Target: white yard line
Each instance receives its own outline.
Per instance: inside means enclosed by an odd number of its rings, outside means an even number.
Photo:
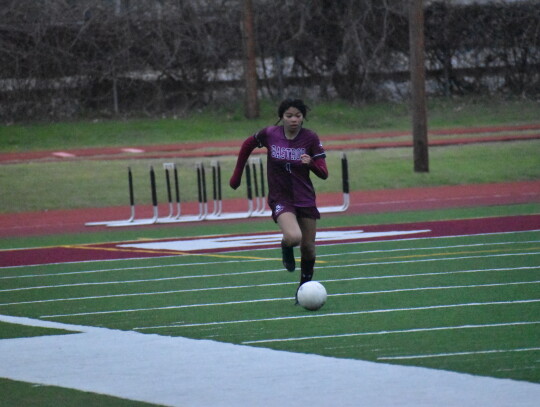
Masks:
[[[210,287],[189,289],[168,290],[164,291],[129,293],[94,296],[55,298],[40,300],[11,302],[7,303],[0,303],[0,306],[45,303],[68,301],[77,301],[137,296],[160,295],[164,295],[176,293],[181,293],[222,290],[251,288],[290,285],[296,285],[296,282],[285,282],[281,283],[272,283],[229,286]],[[540,269],[540,266],[526,266],[522,267],[464,270],[441,272],[434,272],[410,274],[374,276],[365,276],[348,278],[330,279],[319,280],[321,283],[354,281],[361,280],[367,280],[413,278],[429,276],[443,276],[453,274],[462,274],[488,272],[499,272],[514,271],[533,270]],[[184,276],[181,278],[208,278],[239,274],[244,272],[232,273],[206,275],[196,275]],[[270,272],[276,270],[264,270],[260,271],[255,271],[255,273],[264,272]],[[282,272],[282,269],[276,271]]]
[[[95,269],[80,271],[39,274],[4,276],[0,277],[0,279],[36,278],[73,275],[86,274],[92,274],[108,272],[112,272],[132,270],[163,269],[163,268],[197,266],[233,263],[258,262],[266,261],[269,259],[252,259],[248,260],[220,261],[208,262],[186,263],[180,263],[160,265],[142,266],[135,266],[115,268],[105,269]],[[137,259],[128,259],[131,260],[147,260],[150,258],[139,258]],[[163,256],[158,258],[161,259],[168,257],[179,257],[177,256]],[[117,259],[113,260],[105,260],[108,261],[115,261],[126,260],[124,259]],[[18,267],[31,267],[29,266],[15,266]],[[57,263],[62,265],[69,263]],[[77,262],[81,264],[86,262]]]
[[[442,358],[460,356],[476,355],[489,354],[504,353],[523,352],[531,352],[540,351],[540,347],[534,347],[530,348],[504,349],[489,350],[479,351],[455,352],[449,353],[429,354],[413,355],[378,357],[377,360],[408,360],[417,359],[438,358]]]
[[[0,315],[1,322],[68,330],[80,333],[0,340],[0,377],[34,383],[70,388],[128,399],[171,406],[212,406],[219,407],[258,406],[318,407],[337,406],[425,406],[468,407],[536,406],[540,397],[540,385],[526,382],[469,375],[445,371],[294,353],[202,340],[141,334],[134,332],[65,324]]]
[[[421,328],[417,328],[398,330],[389,330],[366,332],[359,332],[339,334],[329,335],[324,335],[304,337],[296,337],[278,338],[247,341],[243,342],[243,344],[257,344],[264,343],[287,342],[292,342],[314,340],[365,336],[402,334],[428,332],[455,330],[493,328],[500,327],[511,327],[527,325],[536,325],[540,324],[540,321],[519,321],[517,322],[486,324],[476,324],[452,326]]]
[[[266,302],[281,301],[291,301],[291,297],[278,297],[276,298],[267,298],[251,300],[242,300],[213,303],[202,303],[143,308],[121,309],[98,311],[92,311],[76,313],[41,315],[40,318],[46,319],[50,318],[71,317],[93,315],[97,315],[140,312],[201,307],[208,307]],[[512,282],[502,283],[478,284],[466,285],[444,286],[421,287],[402,289],[385,290],[361,292],[352,292],[331,294],[327,297],[362,295],[372,295],[422,291],[447,290],[469,288],[482,288],[520,285],[539,284],[540,280],[535,281]]]
[[[168,277],[144,279],[132,280],[121,280],[97,282],[74,283],[66,284],[61,284],[41,286],[22,287],[9,289],[2,289],[0,292],[21,291],[44,289],[63,287],[88,286],[99,285],[131,284],[132,284],[167,281],[197,278],[201,278],[220,277],[237,275],[254,274],[261,273],[280,272],[284,271],[281,269],[269,269],[265,270],[234,272],[215,274],[205,274],[182,276]]]
[[[510,245],[514,246],[517,244],[524,244],[539,243],[539,240],[533,240],[531,241],[517,241],[495,242],[460,245],[439,246],[429,247],[412,247],[408,248],[388,249],[373,250],[357,251],[342,253],[318,254],[317,257],[343,256],[344,254],[348,255],[361,254],[384,253],[399,252],[416,251],[439,250],[444,250],[456,248],[460,248],[483,247],[487,246]]]
[[[346,312],[306,314],[295,316],[289,316],[265,318],[244,320],[218,321],[202,323],[178,323],[165,325],[141,327],[132,328],[135,330],[150,330],[176,328],[223,325],[246,323],[255,323],[273,321],[278,321],[310,318],[320,318],[359,315],[386,313],[420,311],[427,311],[443,309],[487,306],[508,305],[516,305],[536,303],[540,302],[540,299],[533,299],[529,300],[497,301],[467,303],[453,304],[435,305],[416,307],[397,308],[387,309],[378,309]]]
[[[229,273],[201,275],[195,276],[182,276],[155,278],[148,279],[126,280],[120,280],[97,282],[92,282],[50,285],[22,287],[7,289],[0,289],[0,292],[23,291],[62,287],[83,286],[125,284],[134,284],[161,281],[175,280],[191,278],[202,278],[211,277],[262,273],[281,272],[281,268],[277,269],[269,269],[254,271],[246,271]],[[465,256],[427,259],[403,260],[399,261],[359,263],[340,265],[325,265],[325,269],[334,268],[343,268],[397,264],[432,262],[483,258],[506,257],[534,255],[540,255],[540,252],[526,252],[528,253],[496,254],[477,256]]]

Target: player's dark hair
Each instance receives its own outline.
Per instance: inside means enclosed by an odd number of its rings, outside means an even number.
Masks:
[[[297,99],[287,98],[281,102],[278,108],[278,118],[280,119],[282,118],[285,111],[291,107],[294,107],[300,111],[304,117],[305,119],[307,116],[307,112],[309,108],[301,99]]]

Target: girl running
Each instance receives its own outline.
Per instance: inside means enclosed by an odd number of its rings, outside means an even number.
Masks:
[[[301,260],[301,270],[300,285],[311,280],[313,276],[316,254],[315,246],[316,222],[321,217],[316,205],[316,194],[310,178],[311,171],[321,179],[327,179],[328,175],[325,159],[325,152],[317,134],[302,127],[308,108],[301,99],[285,99],[278,107],[278,122],[273,126],[266,127],[244,141],[239,152],[235,169],[230,179],[230,185],[234,190],[240,186],[242,173],[250,155],[256,147],[267,149],[268,203],[272,212],[272,218],[279,226],[283,235],[281,246],[284,267],[291,272],[296,269],[293,247],[300,246]],[[281,121],[283,125],[277,125]]]

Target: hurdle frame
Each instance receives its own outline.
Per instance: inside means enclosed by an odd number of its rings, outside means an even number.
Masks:
[[[265,177],[263,161],[260,157],[251,157],[249,161],[248,165],[252,165],[251,166],[253,173],[255,196],[254,200],[255,202],[255,207],[251,215],[253,217],[265,217],[271,215],[271,210],[267,208],[267,203],[265,187]],[[258,171],[260,176],[260,195],[259,192],[259,184],[257,180],[258,176]],[[257,165],[259,168],[257,171]]]
[[[247,211],[231,212],[223,212],[221,188],[221,168],[218,160],[213,160],[216,174],[213,178],[214,184],[214,190],[216,193],[214,196],[215,205],[219,208],[219,210],[207,216],[207,220],[221,220],[244,219],[251,217],[254,211],[253,199],[252,180],[251,171],[249,165],[246,164],[245,171],[247,202]],[[217,182],[217,187],[215,183],[215,182]]]
[[[345,212],[348,208],[350,204],[349,179],[348,162],[346,154],[342,151],[341,156],[342,185],[342,194],[343,199],[341,205],[334,206],[320,207],[318,209],[320,213],[334,213]]]
[[[150,165],[150,181],[153,217],[143,219],[135,219],[135,201],[133,187],[133,175],[130,167],[128,167],[128,176],[130,207],[130,217],[125,220],[90,222],[85,223],[86,226],[96,226],[103,225],[109,227],[117,227],[159,224],[165,224],[211,220],[241,219],[270,216],[272,212],[267,207],[264,165],[261,157],[251,157],[245,167],[245,175],[247,198],[247,210],[238,212],[223,212],[222,186],[221,175],[221,166],[219,160],[213,160],[209,163],[212,170],[212,212],[209,212],[205,167],[203,161],[197,161],[195,166],[196,170],[199,213],[192,215],[186,215],[182,214],[180,187],[177,167],[175,163],[163,163],[163,168],[165,172],[167,194],[169,211],[167,216],[160,217],[157,195],[156,182],[154,167]],[[334,213],[347,211],[350,203],[348,163],[346,153],[341,153],[341,167],[343,199],[341,205],[318,207],[320,213]],[[174,178],[175,202],[172,197],[171,170]]]
[[[102,226],[106,225],[111,222],[132,222],[135,218],[135,205],[133,185],[133,178],[132,174],[131,167],[128,167],[128,188],[129,192],[130,212],[130,216],[128,219],[124,220],[101,221],[91,222],[86,222],[84,226]]]
[[[192,215],[182,215],[179,208],[176,216],[170,217],[158,218],[157,223],[164,224],[201,221],[204,220],[208,215],[208,207],[206,189],[206,178],[204,165],[201,161],[197,161],[195,166],[197,175],[198,201],[199,213]],[[180,198],[178,176],[179,173],[175,172],[175,186],[177,189],[177,200],[179,206],[180,204]],[[170,201],[170,184],[167,185],[169,199]],[[172,163],[166,163],[170,166],[173,165],[176,170],[176,165]]]
[[[133,219],[129,221],[113,221],[106,224],[107,227],[117,227],[132,226],[151,225],[156,223],[158,219],[158,206],[156,184],[155,176],[155,172],[153,166],[150,166],[150,180],[151,190],[152,208],[153,216],[150,218],[137,219]]]

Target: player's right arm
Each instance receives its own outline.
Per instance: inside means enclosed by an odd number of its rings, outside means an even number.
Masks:
[[[231,188],[236,189],[240,186],[243,172],[248,159],[253,150],[258,146],[259,146],[259,142],[255,135],[247,138],[243,143],[239,152],[236,165],[232,175],[229,182]]]

